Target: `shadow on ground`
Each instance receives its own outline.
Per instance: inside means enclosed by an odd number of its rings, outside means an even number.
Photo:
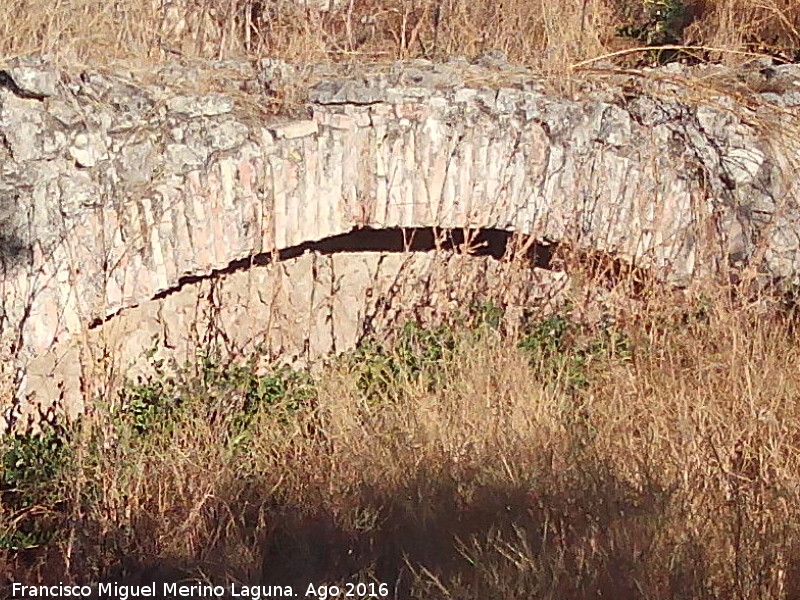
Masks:
[[[217,495],[226,510],[241,515],[238,532],[227,531],[205,545],[196,557],[183,558],[127,556],[108,572],[106,580],[134,583],[196,580],[199,576],[217,582],[272,586],[291,586],[301,598],[310,583],[386,582],[392,598],[616,598],[705,598],[738,597],[744,576],[750,585],[762,590],[771,587],[769,568],[749,574],[731,573],[727,582],[712,574],[706,543],[680,528],[680,503],[674,492],[649,485],[637,490],[613,477],[602,465],[586,471],[578,465],[568,473],[543,475],[525,482],[474,486],[469,494],[463,493],[470,481],[433,468],[420,467],[418,478],[399,489],[355,483],[349,505],[334,508],[314,499],[313,489],[301,505],[263,499],[255,485],[249,495],[237,493],[235,502],[226,501],[223,489]],[[800,564],[795,559],[787,564],[785,598],[800,598]],[[254,547],[251,559],[243,560],[241,547]]]

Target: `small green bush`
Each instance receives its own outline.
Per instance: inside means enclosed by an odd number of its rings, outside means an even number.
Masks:
[[[532,322],[525,327],[525,332],[519,343],[519,347],[529,355],[532,364],[538,367],[540,374],[553,382],[560,382],[568,390],[574,391],[588,387],[588,366],[595,358],[608,357],[627,361],[633,357],[634,350],[632,340],[611,326],[602,325],[594,330],[588,337],[581,332],[578,325],[570,322],[568,314],[555,314],[544,319]]]
[[[357,371],[357,387],[369,402],[378,404],[386,400],[396,400],[398,395],[404,389],[403,382],[421,382],[431,392],[441,385],[446,359],[455,347],[456,336],[452,327],[444,325],[429,329],[409,321],[402,328],[398,339],[390,348],[372,339],[365,339],[356,349],[343,359]]]
[[[682,0],[643,0],[641,8],[632,12],[639,14],[630,19],[628,23],[617,28],[617,34],[623,37],[633,38],[648,46],[676,45],[682,43],[684,29],[689,21],[689,10]],[[680,56],[679,52],[672,50],[655,50],[647,56],[649,60],[663,64],[674,61]]]
[[[259,414],[279,422],[287,422],[299,411],[312,405],[316,394],[313,380],[309,374],[286,367],[277,367],[264,375],[257,375],[254,364],[225,364],[205,356],[197,366],[180,370],[176,376],[154,375],[126,384],[120,394],[120,407],[115,415],[117,424],[123,430],[130,428],[137,436],[144,437],[155,431],[171,431],[185,411],[204,411],[209,418],[226,420],[230,426],[230,439],[242,439]]]
[[[10,437],[2,453],[2,472],[0,476],[0,502],[4,513],[10,517],[2,519],[5,527],[0,533],[0,548],[11,550],[30,548],[46,543],[53,535],[52,515],[62,508],[62,482],[72,459],[72,448],[70,430],[58,424],[46,426],[40,433],[30,433]]]
[[[126,384],[121,391],[120,396],[121,403],[118,415],[124,425],[130,426],[136,433],[144,435],[148,432],[157,424],[164,424],[180,405],[181,401],[175,381],[169,378],[151,376],[146,378],[141,378],[136,382]]]

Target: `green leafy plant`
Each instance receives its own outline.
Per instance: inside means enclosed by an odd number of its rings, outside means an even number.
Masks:
[[[690,20],[690,14],[688,8],[682,0],[644,0],[638,10],[626,11],[630,19],[625,25],[617,28],[617,34],[623,37],[633,38],[648,46],[676,45],[682,43],[683,31]],[[680,56],[676,50],[656,50],[648,55],[648,59],[663,64],[676,60]]]
[[[120,392],[121,405],[118,415],[124,424],[128,425],[139,434],[145,434],[153,428],[155,424],[159,423],[163,424],[180,404],[180,395],[177,391],[175,382],[170,378],[159,376],[152,376],[145,378],[141,378],[135,383],[127,383]]]
[[[632,359],[634,355],[634,348],[632,340],[627,335],[612,327],[605,324],[589,342],[586,349],[582,351],[587,357],[608,357],[626,361]]]
[[[283,423],[287,422],[299,412],[312,405],[316,396],[316,390],[312,377],[308,373],[281,366],[259,376],[252,365],[230,366],[222,372],[218,384],[221,390],[235,390],[239,392],[240,402],[236,409],[235,428],[240,431],[247,429],[259,414],[268,415]]]
[[[14,436],[9,439],[2,453],[2,473],[0,477],[0,497],[3,511],[11,514],[12,518],[3,520],[6,526],[0,533],[0,548],[16,550],[34,547],[47,542],[53,535],[52,515],[61,508],[61,483],[72,458],[71,434],[67,428],[58,424],[48,425],[40,432]]]
[[[588,367],[593,360],[600,357],[612,357],[616,359],[629,360],[633,355],[633,344],[629,338],[609,325],[605,325],[594,331],[590,337],[581,336],[577,325],[570,322],[567,314],[556,314],[529,324],[525,333],[519,343],[519,347],[530,355],[531,362],[538,367],[542,375],[555,381],[560,381],[570,390],[582,389],[588,385]]]
[[[553,315],[533,323],[527,327],[527,331],[520,341],[520,347],[529,352],[549,356],[561,352],[565,347],[570,326],[568,319],[563,315]]]
[[[357,370],[357,385],[368,401],[377,402],[387,399],[393,399],[403,386],[396,385],[405,381],[418,382],[422,379],[429,390],[436,389],[441,383],[446,357],[454,350],[456,337],[452,328],[445,325],[429,329],[412,322],[404,324],[397,342],[390,348],[378,343],[373,339],[366,339],[344,359]]]
[[[475,316],[475,320],[478,324],[487,326],[495,330],[499,329],[503,321],[505,314],[505,310],[503,306],[495,304],[492,300],[488,300],[480,304],[476,304],[472,306],[472,312]]]

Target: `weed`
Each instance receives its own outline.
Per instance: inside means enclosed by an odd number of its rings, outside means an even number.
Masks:
[[[617,34],[623,37],[633,38],[648,46],[676,45],[682,43],[683,31],[690,21],[688,7],[680,0],[645,0],[643,4],[643,18],[637,22],[631,22],[617,28]],[[656,50],[648,54],[648,59],[663,65],[680,57],[677,50]]]
[[[9,439],[2,454],[2,472],[0,476],[0,497],[5,526],[0,533],[0,547],[13,550],[35,547],[48,542],[54,533],[51,514],[58,510],[61,503],[61,485],[65,474],[71,462],[73,449],[69,431],[59,424],[47,425],[41,432],[14,436]]]
[[[125,425],[130,426],[137,434],[146,434],[157,424],[163,424],[167,422],[172,414],[180,405],[181,400],[180,395],[177,391],[176,382],[171,378],[158,375],[144,378],[140,377],[136,383],[127,382],[120,393],[120,408],[117,415]]]
[[[575,326],[570,323],[567,315],[553,315],[527,325],[526,330],[519,343],[519,347],[529,355],[531,362],[545,379],[571,390],[576,390],[586,386],[586,355],[578,349],[574,342],[574,335]]]
[[[300,412],[313,409],[317,393],[314,381],[309,373],[292,369],[285,366],[279,366],[258,376],[251,364],[229,366],[216,372],[218,377],[212,395],[217,396],[228,405],[220,409],[229,414],[229,437],[232,447],[237,447],[252,439],[260,419],[264,419],[268,426],[287,425],[294,421]]]
[[[491,47],[503,50],[513,62],[530,65],[547,73],[564,73],[567,65],[606,54],[615,40],[612,31],[649,44],[681,41],[688,21],[692,24],[696,44],[738,51],[757,43],[790,57],[800,45],[800,11],[795,0],[767,0],[754,4],[748,0],[588,0],[574,3],[545,3],[511,0],[499,8],[496,2],[455,0],[444,3],[432,0],[409,3],[398,0],[348,2],[332,2],[337,8],[329,12],[320,2],[288,2],[268,3],[258,0],[210,0],[198,8],[191,0],[175,0],[169,3],[98,0],[90,6],[76,0],[61,0],[58,24],[52,22],[51,4],[38,0],[9,0],[0,6],[0,49],[5,57],[37,52],[51,54],[74,64],[127,60],[154,62],[179,56],[213,58],[273,56],[297,62],[337,59],[353,60],[433,58],[450,55],[475,56]]]
[[[357,372],[357,386],[368,401],[378,404],[387,400],[397,400],[398,394],[405,395],[404,386],[413,382],[422,384],[426,389],[433,390],[440,387],[443,374],[443,367],[455,344],[455,332],[451,326],[444,325],[430,329],[422,327],[415,323],[409,322],[402,327],[397,340],[393,346],[387,347],[378,343],[373,339],[364,339],[354,351],[343,358],[344,362],[354,367]]]
[[[567,316],[556,314],[531,323],[526,327],[526,331],[519,343],[521,348],[533,354],[539,354],[547,357],[555,355],[564,351],[566,347],[568,334],[570,330],[570,324]]]
[[[504,307],[496,304],[491,299],[479,304],[472,305],[470,313],[474,315],[473,322],[479,326],[484,325],[494,330],[499,330],[503,322],[505,311]]]

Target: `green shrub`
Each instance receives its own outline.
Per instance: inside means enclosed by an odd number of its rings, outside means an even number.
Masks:
[[[562,384],[565,389],[573,391],[585,388],[588,384],[588,366],[595,358],[608,357],[624,360],[631,359],[634,351],[632,341],[620,331],[608,325],[603,325],[593,330],[589,336],[580,331],[580,327],[570,322],[567,314],[555,314],[527,325],[518,346],[530,356],[531,363],[539,369],[539,374],[552,382]]]
[[[641,6],[623,12],[628,14],[629,18],[626,24],[617,28],[618,35],[635,39],[648,46],[676,45],[682,43],[683,31],[690,21],[688,8],[682,0],[643,0]],[[663,64],[674,61],[680,56],[679,52],[672,50],[657,50],[648,54],[648,59]]]
[[[404,324],[396,342],[390,347],[379,343],[371,338],[363,340],[355,350],[343,358],[357,373],[357,387],[369,402],[374,403],[397,400],[399,395],[405,388],[404,383],[420,382],[430,391],[437,389],[442,382],[446,360],[455,347],[456,338],[453,328],[445,325],[429,329],[412,322]]]
[[[0,548],[16,550],[34,547],[46,543],[53,534],[53,516],[62,509],[62,492],[64,476],[71,463],[73,453],[70,430],[58,424],[46,426],[40,433],[31,433],[9,437],[2,453],[2,473],[0,477],[0,500],[3,512],[7,515],[2,521],[5,527],[0,533]]]

